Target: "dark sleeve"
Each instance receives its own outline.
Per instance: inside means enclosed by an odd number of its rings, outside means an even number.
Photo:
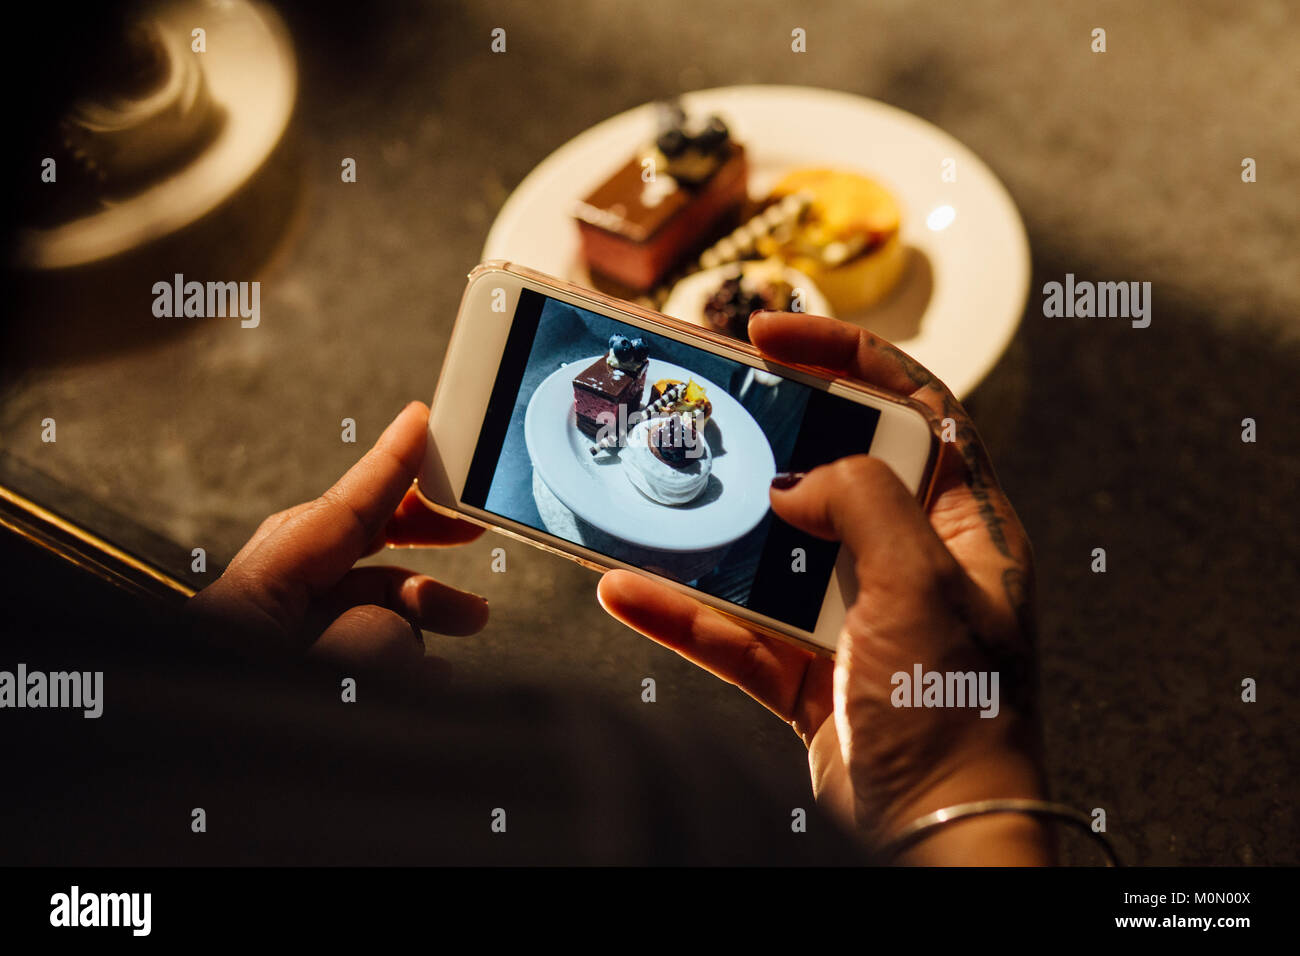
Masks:
[[[8,784],[0,790],[3,819],[25,822],[6,838],[5,863],[45,865],[236,864],[841,864],[861,862],[848,839],[817,812],[809,793],[802,833],[794,825],[796,808],[778,803],[771,773],[805,774],[804,766],[773,768],[694,729],[606,703],[597,688],[445,687],[356,670],[356,703],[342,702],[342,672],[320,664],[238,660],[198,646],[173,618],[150,616],[122,601],[97,599],[31,633],[6,635],[7,661],[24,660],[30,669],[103,669],[104,716],[87,720],[77,711],[9,710],[1,714]],[[192,810],[204,810],[206,833],[192,833]]]

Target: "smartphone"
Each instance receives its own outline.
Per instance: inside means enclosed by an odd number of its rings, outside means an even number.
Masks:
[[[770,512],[769,487],[775,473],[805,471],[848,455],[865,453],[884,460],[924,505],[939,454],[932,416],[923,405],[810,369],[768,362],[749,344],[513,264],[493,260],[471,271],[432,403],[426,457],[418,482],[419,493],[432,506],[597,569],[625,568],[655,578],[763,632],[830,656],[855,590],[851,562],[839,545],[798,531]]]

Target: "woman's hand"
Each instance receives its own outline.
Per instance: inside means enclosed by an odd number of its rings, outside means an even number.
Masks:
[[[605,574],[598,591],[603,607],[621,621],[744,690],[792,725],[809,747],[813,784],[818,800],[856,827],[872,845],[882,846],[907,823],[944,806],[988,797],[1042,797],[1033,683],[1030,546],[970,419],[945,386],[911,358],[868,332],[831,319],[797,314],[758,313],[750,320],[750,338],[764,354],[778,361],[815,366],[922,402],[955,430],[956,440],[943,456],[928,516],[888,467],[866,456],[854,456],[814,470],[770,497],[777,516],[816,537],[843,541],[853,557],[858,590],[847,614],[834,663],[764,635],[660,584],[623,570]],[[902,858],[907,861],[957,863],[1042,863],[1051,859],[1042,825],[1026,817],[984,817],[953,823],[920,843]],[[926,671],[998,671],[1000,698],[997,717],[980,717],[978,708],[906,708],[893,706],[894,673],[912,674],[917,663]]]
[[[358,559],[388,544],[456,545],[474,540],[483,528],[435,513],[424,506],[411,487],[424,456],[428,408],[413,401],[390,424],[371,450],[319,498],[267,517],[217,581],[191,599],[187,610],[201,622],[214,624],[224,640],[238,639],[255,651],[302,650],[336,658],[410,665],[425,659],[421,629],[454,635],[474,634],[487,623],[487,601],[404,568],[383,566],[352,567]]]

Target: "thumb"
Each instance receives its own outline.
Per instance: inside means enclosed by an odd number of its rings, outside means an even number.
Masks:
[[[959,571],[957,563],[937,535],[921,507],[889,466],[879,459],[857,454],[815,469],[785,489],[772,488],[771,505],[777,516],[795,527],[820,538],[845,542],[852,555],[860,589],[891,581],[921,581]]]

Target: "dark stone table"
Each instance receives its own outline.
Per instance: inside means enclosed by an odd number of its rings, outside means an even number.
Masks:
[[[988,161],[1020,205],[1033,244],[1034,282],[1027,316],[1009,352],[968,402],[1037,550],[1046,738],[1055,797],[1080,808],[1105,808],[1110,831],[1129,860],[1147,863],[1300,863],[1296,802],[1300,531],[1294,417],[1300,392],[1300,257],[1296,251],[1300,34],[1290,5],[1072,4],[902,2],[795,5],[765,0],[725,7],[678,1],[373,5],[327,18],[311,3],[287,8],[301,68],[294,219],[260,269],[263,321],[255,331],[227,322],[193,325],[85,355],[37,355],[3,381],[0,446],[85,499],[104,503],[180,546],[228,558],[264,515],[321,492],[409,399],[431,396],[465,275],[507,193],[549,152],[597,121],[633,105],[688,89],[762,81],[850,90],[905,108],[947,129]],[[493,621],[476,639],[429,638],[464,674],[578,682],[635,704],[645,675],[658,680],[658,711],[690,715],[701,734],[722,736],[788,769],[790,805],[809,800],[802,744],[758,704],[609,620],[594,601],[594,574],[504,538],[488,536],[466,549],[399,554],[410,565],[490,597]],[[1086,278],[1153,282],[1154,320],[1146,330],[1111,321],[1044,318],[1038,289],[1068,272]],[[38,422],[49,414],[60,422],[57,445],[41,444]],[[341,157],[357,158],[358,182],[340,183]],[[507,29],[507,53],[489,53],[491,29]],[[358,445],[340,442],[340,420],[356,419]],[[508,573],[490,573],[492,548],[507,549]],[[807,30],[807,54],[790,53],[792,28]],[[1258,703],[1240,701],[1244,677],[1259,681]],[[1092,28],[1107,29],[1107,53],[1090,52]],[[1241,182],[1243,157],[1258,161],[1258,183]],[[1240,440],[1245,417],[1257,419],[1258,441]],[[1107,573],[1089,570],[1097,547],[1107,550]]]

